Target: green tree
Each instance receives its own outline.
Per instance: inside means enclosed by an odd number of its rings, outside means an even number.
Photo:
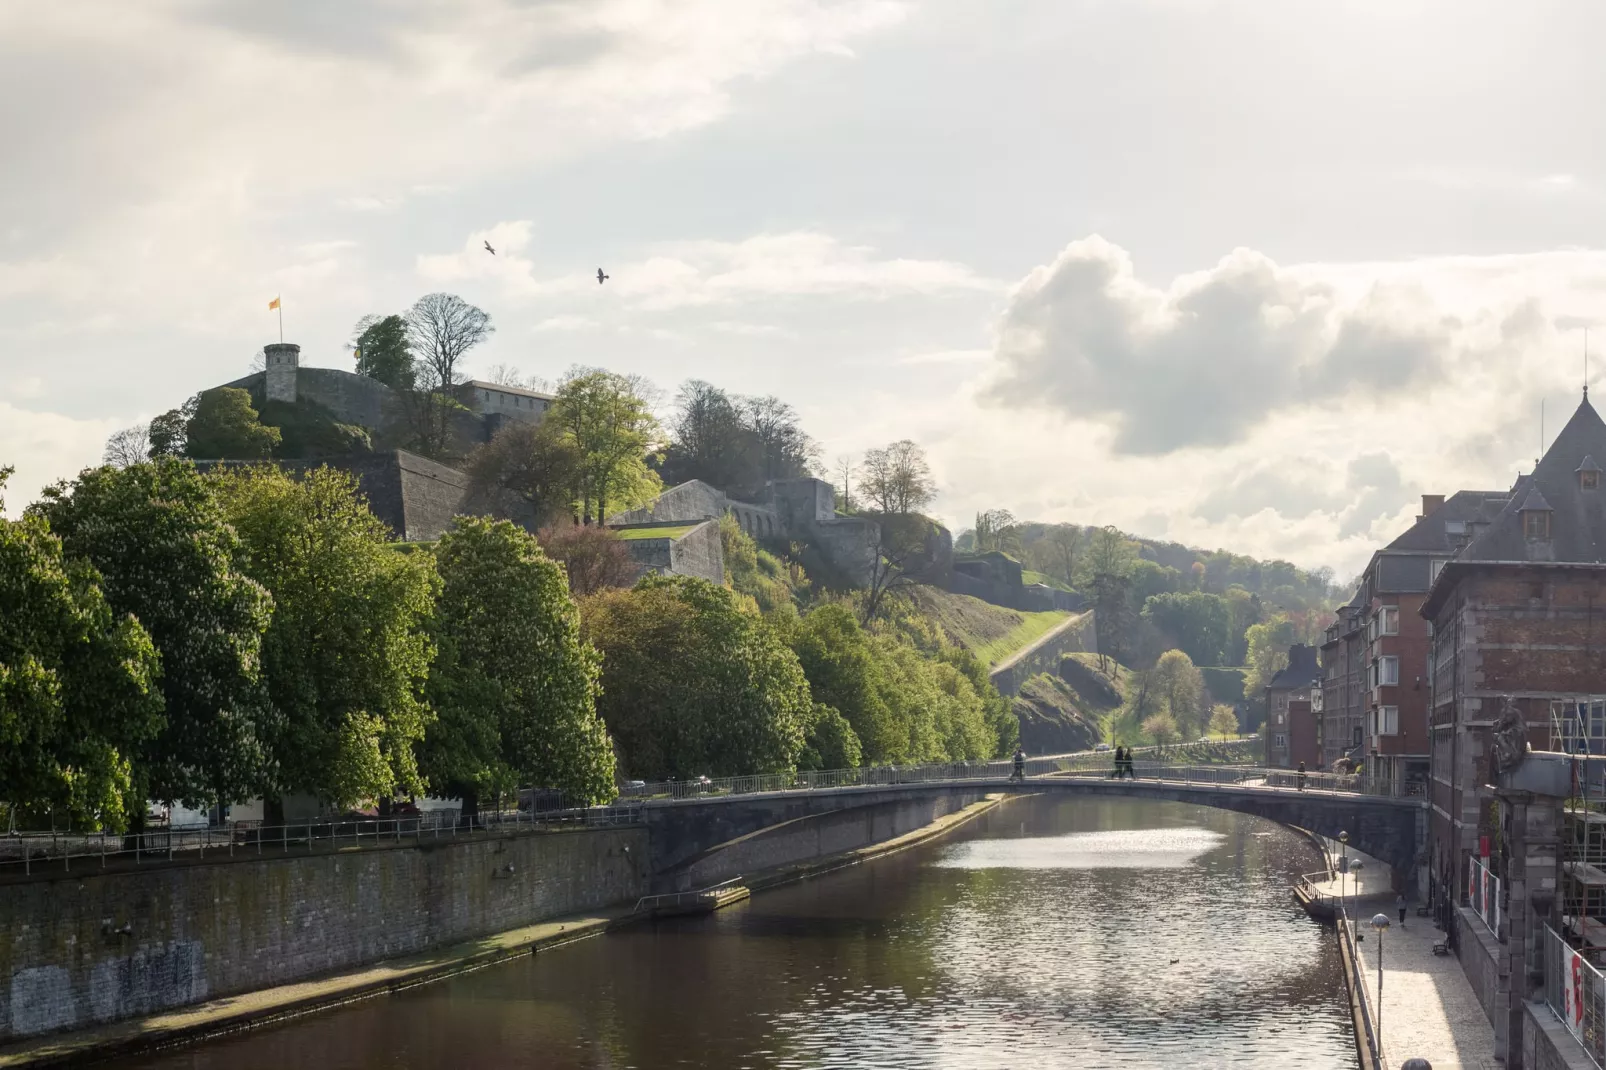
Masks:
[[[1244,690],[1246,696],[1256,700],[1263,698],[1264,690],[1276,673],[1288,665],[1288,647],[1296,641],[1296,628],[1288,618],[1280,616],[1252,626],[1246,632],[1247,651]]]
[[[34,509],[60,537],[67,557],[87,561],[98,573],[113,614],[134,616],[150,635],[161,658],[161,689],[166,719],[160,732],[138,745],[133,760],[135,788],[149,798],[196,807],[251,798],[266,788],[269,765],[265,742],[277,730],[261,682],[261,641],[272,617],[273,598],[239,568],[244,549],[206,482],[189,463],[166,458],[117,470],[109,467],[84,471],[76,483],[49,488]]]
[[[1205,593],[1191,592],[1158,594],[1149,597],[1143,605],[1142,615],[1176,646],[1187,653],[1194,663],[1204,665],[1223,665],[1233,644],[1231,604],[1224,597]]]
[[[1213,708],[1209,723],[1209,731],[1218,735],[1225,741],[1239,732],[1239,724],[1236,712],[1231,705],[1217,704]]]
[[[398,554],[389,548],[390,530],[367,509],[352,475],[320,467],[297,481],[275,467],[222,473],[212,478],[220,501],[245,547],[245,570],[274,596],[275,612],[262,646],[266,682],[280,721],[274,740],[277,793],[309,793],[342,805],[418,793],[422,787],[414,752],[431,716],[421,694],[435,650],[425,630],[439,582],[430,555]]]
[[[578,447],[558,421],[547,418],[538,423],[510,422],[489,441],[471,451],[466,466],[472,491],[485,501],[496,502],[500,496],[509,496],[527,509],[536,526],[573,514],[582,458]]]
[[[838,603],[827,603],[810,610],[790,632],[791,644],[805,674],[814,702],[840,711],[862,745],[864,761],[882,764],[903,750],[905,742],[892,719],[892,713],[882,697],[883,685],[880,664],[868,634],[848,607]]]
[[[66,561],[60,541],[37,514],[6,521],[0,500],[0,604],[8,608],[0,616],[0,796],[23,813],[46,813],[69,823],[122,831],[131,813],[143,813],[144,799],[133,772],[133,755],[161,730],[163,705],[156,683],[160,660],[148,634],[131,615],[114,616],[92,567],[83,561]],[[0,469],[0,492],[12,469]]]
[[[797,762],[800,769],[813,770],[845,769],[858,767],[862,759],[861,744],[849,723],[839,712],[827,705],[816,703],[813,708],[813,717]]]
[[[196,409],[186,426],[184,452],[191,457],[209,459],[235,459],[254,460],[270,457],[281,440],[280,428],[263,425],[247,391],[239,388],[221,387],[200,393]]]
[[[1180,650],[1169,650],[1159,658],[1154,669],[1154,686],[1167,713],[1171,716],[1177,731],[1192,737],[1195,728],[1201,725],[1208,697],[1201,674],[1186,653]]]
[[[392,314],[385,316],[366,316],[355,327],[351,348],[354,352],[357,373],[377,380],[399,390],[413,390],[416,376],[407,322],[401,315]]]
[[[602,696],[597,705],[616,743],[620,762],[628,775],[648,778],[792,772],[814,712],[808,685],[798,661],[775,630],[728,589],[697,578],[648,576],[630,590],[607,590],[587,599],[583,608],[587,635],[603,654]]]
[[[465,800],[464,813],[472,813],[483,794],[531,785],[561,790],[580,803],[599,803],[613,798],[615,759],[605,728],[596,710],[600,658],[580,636],[579,618],[562,566],[547,557],[533,537],[505,521],[460,517],[434,551],[442,585],[435,616],[435,636],[440,650],[429,689],[439,718],[428,729],[422,749],[422,769],[433,791]]]
[[[1168,713],[1157,713],[1146,718],[1142,723],[1142,731],[1144,735],[1153,740],[1155,744],[1163,750],[1177,736],[1178,727],[1174,719]]]
[[[562,381],[547,419],[565,431],[579,453],[579,463],[576,498],[583,523],[604,522],[611,506],[628,508],[654,497],[662,487],[660,479],[647,465],[647,458],[659,429],[650,407],[650,389],[643,379],[598,369],[576,368]]]
[[[200,402],[200,395],[193,395],[182,406],[162,413],[152,419],[148,428],[148,458],[175,457],[186,455],[186,434],[188,425],[196,413]]]
[[[943,648],[938,655],[938,659],[953,667],[969,681],[982,709],[983,717],[994,737],[992,753],[981,757],[1004,757],[1012,754],[1018,745],[1020,723],[1011,700],[1000,694],[992,683],[987,664],[966,648],[950,645]]]

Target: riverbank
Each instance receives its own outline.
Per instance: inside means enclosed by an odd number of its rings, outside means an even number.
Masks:
[[[534,954],[650,919],[651,910],[637,912],[635,899],[609,907],[567,915],[413,955],[395,958],[314,980],[271,987],[140,1018],[0,1046],[0,1070],[62,1065],[190,1042],[267,1025],[479,969],[523,955]],[[1013,798],[995,794],[896,838],[806,863],[753,875],[744,882],[754,891],[802,880],[917,846],[942,836]]]

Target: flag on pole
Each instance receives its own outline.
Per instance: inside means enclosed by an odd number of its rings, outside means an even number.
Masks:
[[[277,296],[269,302],[268,307],[269,310],[280,309],[280,298]]]

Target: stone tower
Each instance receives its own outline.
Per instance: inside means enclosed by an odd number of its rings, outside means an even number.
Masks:
[[[290,343],[273,343],[265,346],[266,370],[265,376],[266,386],[265,394],[268,401],[281,401],[293,404],[297,398],[297,374],[299,358],[299,345]]]

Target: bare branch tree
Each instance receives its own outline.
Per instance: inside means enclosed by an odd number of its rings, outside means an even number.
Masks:
[[[840,497],[840,503],[839,508],[842,512],[849,513],[853,511],[852,480],[858,466],[851,455],[841,455],[836,459],[834,472],[840,480],[838,489]]]
[[[114,433],[107,441],[103,455],[103,463],[119,468],[125,468],[149,460],[151,449],[149,423],[140,423]]]
[[[914,442],[905,438],[884,448],[867,451],[861,476],[861,491],[874,505],[877,511],[886,514],[904,515],[919,511],[936,497],[936,486],[923,450]]]
[[[463,379],[458,365],[469,350],[485,341],[495,330],[487,313],[454,294],[432,293],[418,299],[405,316],[410,345],[422,365],[426,387],[436,391],[448,390]]]

